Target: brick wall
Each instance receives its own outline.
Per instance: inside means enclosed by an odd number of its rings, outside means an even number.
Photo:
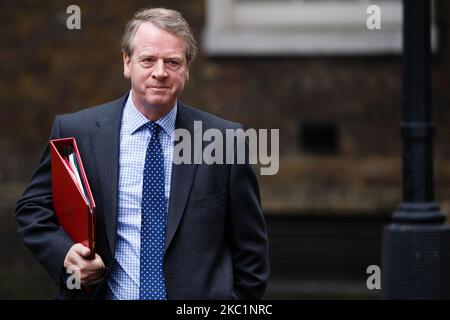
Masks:
[[[282,162],[279,176],[261,178],[266,196],[263,200],[269,203],[281,202],[274,194],[283,194],[282,186],[314,193],[331,194],[336,189],[346,193],[330,202],[331,209],[343,201],[360,203],[355,207],[360,208],[372,198],[380,195],[380,190],[391,190],[387,196],[380,198],[376,205],[389,208],[399,202],[401,177],[399,169],[400,143],[398,126],[402,101],[401,90],[401,60],[399,56],[307,57],[209,58],[202,53],[201,35],[204,24],[205,5],[203,0],[185,1],[76,1],[82,12],[82,30],[70,32],[65,25],[67,16],[65,9],[74,1],[20,1],[4,0],[0,12],[2,49],[0,53],[0,162],[0,180],[4,182],[28,181],[50,130],[51,123],[56,114],[70,112],[115,99],[128,90],[129,84],[123,77],[119,41],[125,23],[136,9],[146,6],[164,6],[180,10],[190,23],[199,42],[200,54],[191,67],[191,79],[181,99],[186,103],[242,123],[245,127],[266,128],[280,128]],[[438,191],[442,201],[449,197],[450,193],[446,187],[450,179],[450,170],[446,161],[450,156],[450,118],[447,111],[450,102],[448,29],[450,6],[446,1],[437,1],[437,18],[440,34],[440,49],[433,58],[433,105],[438,134],[435,145]],[[301,145],[301,129],[305,123],[331,123],[336,130],[337,154],[331,157],[318,157],[307,154]],[[371,189],[369,193],[358,195],[357,191],[367,187]],[[355,177],[352,170],[355,165],[360,168],[360,175]],[[359,199],[346,201],[349,194]],[[312,200],[305,199],[303,204],[308,207]],[[283,209],[278,205],[274,205],[273,210]]]

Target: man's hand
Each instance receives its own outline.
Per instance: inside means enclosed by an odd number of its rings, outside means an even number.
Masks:
[[[90,249],[79,243],[72,246],[66,256],[64,262],[64,266],[66,269],[70,267],[78,272],[79,272],[81,285],[86,286],[91,286],[99,283],[102,279],[105,270],[105,266],[100,256],[96,253],[94,259],[89,258],[91,251]]]

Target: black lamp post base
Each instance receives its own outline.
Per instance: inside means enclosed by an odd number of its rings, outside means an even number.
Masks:
[[[445,221],[446,215],[440,210],[440,206],[435,202],[427,202],[419,203],[415,202],[413,203],[403,202],[398,209],[394,212],[393,217],[393,222],[404,223],[441,223]]]
[[[384,228],[383,239],[382,264],[382,299],[450,299],[450,225],[442,223],[419,224],[405,223],[394,223],[388,225]]]

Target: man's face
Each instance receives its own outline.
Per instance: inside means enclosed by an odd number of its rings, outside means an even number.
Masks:
[[[160,113],[165,114],[173,107],[178,96],[182,93],[185,83],[189,77],[189,70],[186,58],[186,51],[187,47],[185,41],[180,37],[174,35],[157,27],[151,23],[145,22],[139,26],[132,43],[132,55],[123,54],[124,68],[124,74],[126,78],[131,79],[131,83],[133,92],[133,101],[138,109],[152,109]]]

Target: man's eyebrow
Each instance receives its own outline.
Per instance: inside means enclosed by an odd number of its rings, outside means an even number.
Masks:
[[[142,53],[136,56],[140,59],[142,58],[155,57],[155,55],[150,53]]]
[[[182,60],[183,58],[183,56],[181,55],[169,55],[163,58],[166,59],[173,59]]]
[[[166,56],[160,57],[162,60],[166,61],[173,60],[178,62],[181,63],[184,61],[184,56],[178,55],[170,55]],[[156,55],[148,54],[141,54],[143,55],[139,55],[136,57],[138,61],[142,61],[146,59],[151,59],[158,60],[159,58],[156,58]]]

